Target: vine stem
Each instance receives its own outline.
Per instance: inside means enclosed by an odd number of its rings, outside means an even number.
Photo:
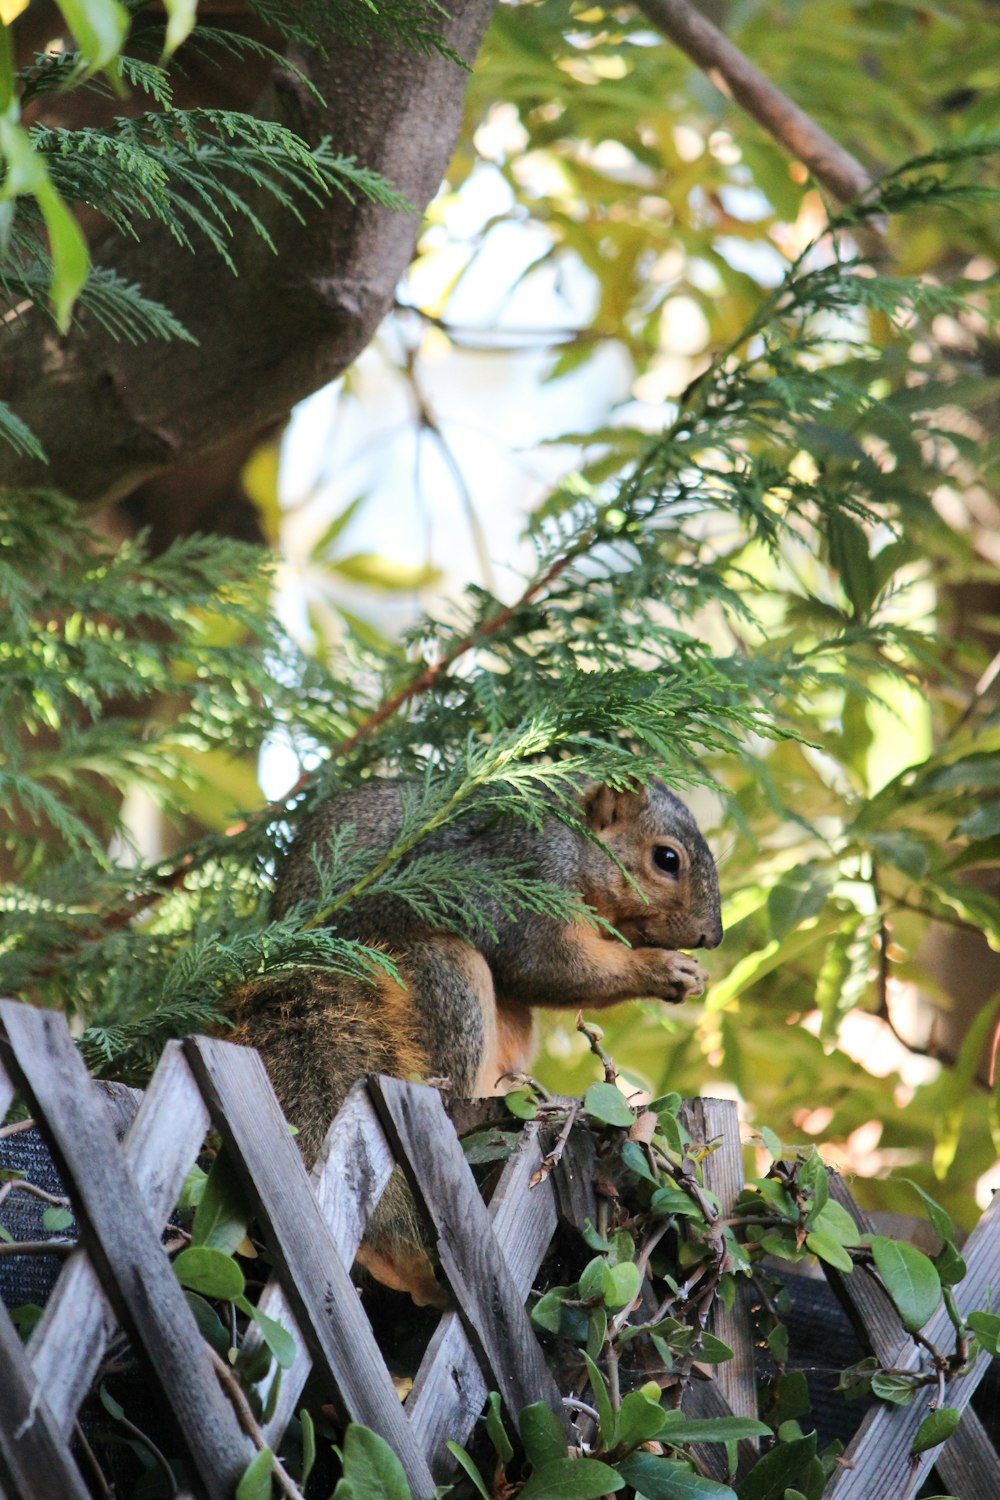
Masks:
[[[241,1385],[233,1370],[211,1346],[206,1344],[210,1359],[217,1376],[230,1399],[242,1426],[257,1449],[262,1452],[269,1447],[258,1424]],[[280,1490],[291,1500],[305,1500],[302,1492],[288,1474],[276,1455],[272,1453],[272,1476],[277,1482]]]

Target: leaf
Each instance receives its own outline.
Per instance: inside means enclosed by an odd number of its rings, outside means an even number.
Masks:
[[[567,1438],[563,1425],[546,1403],[539,1401],[524,1408],[520,1414],[518,1426],[525,1453],[533,1468],[539,1469],[552,1462],[566,1458]]]
[[[74,1214],[66,1208],[53,1206],[46,1209],[42,1215],[42,1225],[47,1231],[58,1232],[66,1229],[74,1224]]]
[[[896,1307],[905,1328],[911,1333],[919,1331],[935,1311],[941,1297],[941,1283],[936,1269],[928,1257],[914,1246],[906,1242],[898,1242],[884,1236],[874,1236],[871,1243],[872,1254],[881,1279]]]
[[[645,1453],[634,1453],[622,1460],[618,1467],[628,1484],[649,1500],[736,1500],[736,1494],[730,1487],[706,1478],[674,1460]]]
[[[655,1396],[646,1394],[641,1390],[628,1393],[622,1401],[618,1416],[614,1447],[631,1449],[658,1436],[669,1414],[660,1406],[660,1389],[654,1386]]]
[[[525,1120],[532,1120],[536,1118],[538,1110],[537,1100],[533,1092],[526,1088],[512,1090],[503,1096],[504,1102],[508,1110],[518,1118]]]
[[[304,1490],[315,1462],[316,1456],[315,1426],[312,1417],[306,1408],[301,1408],[299,1418],[302,1431],[302,1457],[301,1470],[299,1476],[299,1486]]]
[[[805,1242],[807,1248],[825,1262],[846,1273],[853,1272],[853,1260],[838,1240],[820,1230],[814,1230],[807,1234]]]
[[[486,1422],[486,1430],[500,1464],[506,1466],[514,1456],[514,1450],[503,1423],[501,1412],[501,1400],[498,1392],[494,1391],[489,1394]]]
[[[361,1425],[352,1423],[347,1427],[343,1444],[343,1470],[352,1500],[412,1500],[410,1489],[401,1463],[387,1442],[378,1435]]]
[[[338,559],[327,565],[328,571],[355,583],[389,592],[415,591],[435,585],[441,580],[440,570],[428,564],[409,565],[374,553],[360,553]]]
[[[891,1372],[879,1371],[872,1374],[870,1382],[872,1393],[879,1398],[900,1406],[906,1406],[912,1403],[915,1392],[913,1381]]]
[[[599,1416],[598,1436],[602,1447],[606,1451],[617,1445],[617,1423],[614,1409],[611,1403],[604,1377],[594,1360],[585,1352],[583,1356],[589,1374],[594,1398],[594,1404]]]
[[[983,1348],[994,1357],[1000,1356],[1000,1316],[984,1311],[975,1311],[968,1315],[966,1321],[977,1337]]]
[[[173,1262],[174,1270],[182,1286],[209,1298],[234,1302],[245,1294],[245,1281],[239,1266],[228,1256],[216,1249],[202,1246],[193,1246],[182,1251]]]
[[[246,1203],[232,1164],[224,1150],[215,1159],[207,1176],[191,1229],[192,1245],[214,1248],[230,1256],[244,1240],[252,1215]]]
[[[584,1095],[584,1108],[591,1117],[605,1124],[625,1128],[630,1128],[636,1117],[621,1092],[615,1085],[605,1082],[590,1084]]]
[[[599,1500],[602,1495],[622,1489],[625,1484],[624,1478],[608,1465],[598,1460],[584,1458],[576,1459],[564,1457],[549,1462],[535,1470],[519,1494],[519,1500]]]
[[[786,1489],[793,1486],[801,1477],[815,1455],[817,1440],[815,1432],[806,1437],[780,1444],[756,1462],[740,1484],[738,1491],[739,1500],[780,1500]]]
[[[129,30],[130,19],[128,11],[116,0],[58,0],[59,7],[76,42],[88,74],[104,69],[119,54]]]
[[[492,1500],[477,1466],[467,1451],[456,1442],[450,1439],[445,1441],[447,1448],[469,1479],[483,1500]]]
[[[169,58],[190,34],[194,26],[196,18],[197,0],[164,0],[164,6],[168,17],[163,54],[163,58]]]
[[[959,1425],[962,1413],[955,1407],[942,1407],[928,1415],[920,1425],[913,1440],[910,1451],[915,1456],[929,1449],[936,1447],[947,1440]]]
[[[231,1347],[231,1336],[210,1304],[196,1292],[186,1290],[184,1296],[193,1314],[201,1336],[224,1358]]]
[[[273,1454],[271,1448],[264,1448],[255,1457],[248,1466],[238,1484],[236,1490],[236,1500],[270,1500],[272,1491],[271,1478],[273,1463]]]
[[[642,1279],[642,1273],[636,1262],[626,1261],[608,1268],[608,1286],[604,1295],[605,1302],[610,1309],[621,1309],[632,1303],[638,1295]]]
[[[260,1329],[265,1343],[282,1369],[288,1369],[294,1364],[297,1354],[297,1344],[291,1333],[278,1322],[261,1312],[244,1297],[234,1299],[242,1311],[255,1322]]]
[[[670,1411],[665,1414],[665,1421],[660,1433],[660,1440],[665,1443],[697,1442],[724,1443],[760,1436],[770,1436],[771,1429],[765,1424],[755,1419],[741,1417],[693,1418],[680,1411]]]

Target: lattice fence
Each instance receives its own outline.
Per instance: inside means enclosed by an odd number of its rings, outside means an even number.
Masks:
[[[257,1054],[223,1042],[198,1037],[168,1046],[125,1138],[119,1145],[104,1103],[89,1079],[61,1016],[0,1000],[0,1121],[16,1092],[27,1101],[51,1149],[76,1215],[80,1237],[26,1346],[0,1308],[0,1480],[8,1500],[82,1500],[90,1494],[70,1449],[74,1423],[113,1334],[123,1327],[166,1411],[172,1412],[195,1489],[212,1500],[229,1500],[255,1451],[222,1387],[160,1239],[187,1175],[212,1128],[221,1136],[272,1257],[274,1275],[259,1298],[259,1309],[291,1330],[299,1352],[265,1409],[264,1438],[277,1451],[314,1362],[326,1374],[348,1416],[382,1434],[398,1453],[415,1496],[428,1496],[450,1469],[445,1440],[465,1441],[491,1389],[499,1391],[512,1423],[524,1406],[543,1399],[564,1419],[562,1402],[524,1309],[526,1298],[561,1216],[578,1225],[595,1214],[590,1135],[572,1136],[553,1173],[538,1173],[546,1146],[535,1124],[527,1125],[486,1207],[437,1091],[384,1077],[357,1088],[338,1115],[312,1174],[307,1175]],[[442,1314],[405,1404],[400,1400],[348,1273],[368,1220],[398,1160],[427,1212],[457,1309]],[[933,1463],[952,1493],[965,1497],[1000,1496],[1000,1461],[972,1411],[942,1454],[908,1458],[913,1434],[926,1409],[919,1400],[910,1408],[876,1407],[865,1418],[829,1491],[839,1500],[897,1500],[905,1479],[912,1494]],[[683,1404],[692,1416],[756,1415],[753,1327],[745,1297],[728,1313],[718,1309],[713,1331],[735,1350],[711,1380],[692,1382]],[[743,1184],[735,1108],[725,1101],[695,1100],[686,1105],[686,1123],[694,1139],[723,1141],[704,1161],[705,1183],[727,1211]],[[836,1290],[856,1314],[872,1351],[897,1368],[916,1360],[912,1342],[902,1343],[882,1291],[864,1276],[831,1274]],[[957,1290],[961,1309],[983,1306],[1000,1283],[1000,1215],[989,1210],[965,1247],[970,1273]],[[965,1409],[989,1362],[983,1355],[968,1373],[947,1386],[947,1403]],[[843,1183],[834,1178],[831,1189],[861,1225],[864,1220]],[[718,1447],[698,1452],[710,1473],[723,1457]],[[742,1467],[756,1455],[745,1445]]]

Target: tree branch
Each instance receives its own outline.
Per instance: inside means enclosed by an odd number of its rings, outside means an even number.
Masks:
[[[114,342],[97,329],[82,326],[60,340],[43,314],[32,311],[6,333],[0,355],[0,394],[38,435],[49,458],[48,467],[0,451],[0,485],[54,485],[85,501],[119,500],[147,478],[283,417],[292,405],[341,372],[367,344],[392,302],[396,283],[411,258],[420,218],[334,193],[319,206],[304,204],[304,225],[267,195],[251,204],[278,246],[276,257],[248,225],[236,226],[231,248],[240,273],[235,278],[209,246],[190,257],[159,227],[144,234],[141,243],[107,238],[95,247],[95,262],[112,267],[175,312],[200,344],[146,342],[140,348]],[[297,55],[294,60],[320,92],[325,106],[290,72],[276,70],[257,112],[290,127],[314,145],[329,136],[338,151],[387,176],[421,213],[440,184],[459,130],[466,82],[464,69],[434,53],[426,56],[379,42],[364,48],[330,37],[327,57]],[[472,62],[496,0],[451,0],[441,29],[450,47]]]
[[[862,197],[872,187],[872,179],[861,164],[824,131],[749,61],[747,57],[715,26],[685,0],[636,0],[637,6],[665,36],[702,68],[719,90],[733,98],[787,150],[806,165],[818,181],[841,203]]]

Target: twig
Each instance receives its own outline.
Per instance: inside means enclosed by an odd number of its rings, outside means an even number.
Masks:
[[[269,1446],[249,1404],[246,1394],[233,1370],[211,1345],[205,1344],[207,1351],[218,1378],[229,1396],[241,1425],[259,1452],[266,1450]],[[303,1494],[284,1468],[277,1456],[272,1453],[272,1476],[278,1483],[279,1487],[290,1500],[304,1500]]]
[[[13,1179],[0,1186],[0,1205],[12,1191],[23,1191],[38,1197],[50,1204],[61,1207],[70,1208],[70,1201],[68,1197],[50,1193],[37,1185],[24,1179]]]
[[[598,1029],[590,1026],[585,1022],[582,1011],[577,1013],[576,1022],[576,1029],[586,1037],[591,1050],[600,1060],[604,1068],[605,1081],[614,1085],[617,1081],[617,1071],[613,1060],[603,1049],[600,1044],[600,1038],[601,1034]]]
[[[19,1133],[35,1127],[35,1119],[29,1118],[0,1127],[0,1140],[7,1138]]]
[[[0,1255],[33,1254],[43,1255],[50,1254],[62,1256],[69,1254],[77,1248],[77,1240],[53,1239],[52,1240],[9,1242],[0,1240]]]
[[[96,1484],[104,1500],[115,1500],[115,1491],[108,1481],[88,1440],[81,1424],[78,1419],[74,1421],[74,1441],[79,1444]]]
[[[638,7],[669,39],[697,63],[720,90],[733,98],[790,153],[803,162],[813,174],[840,202],[851,202],[869,192],[874,182],[864,167],[772,82],[741,52],[729,39],[686,0],[637,0]]]
[[[549,1175],[562,1156],[580,1107],[580,1100],[573,1100],[566,1112],[566,1118],[558,1137],[551,1150],[543,1158],[539,1167],[532,1176],[529,1183],[529,1188],[534,1188]]]

